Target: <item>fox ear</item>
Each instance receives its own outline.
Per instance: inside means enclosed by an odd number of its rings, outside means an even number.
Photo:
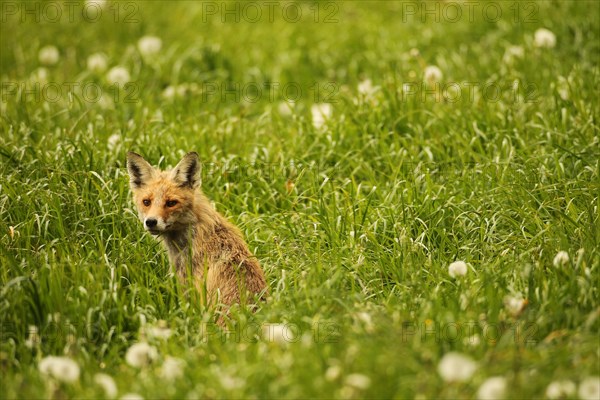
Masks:
[[[194,189],[198,187],[201,181],[200,172],[201,169],[198,154],[195,152],[190,152],[185,155],[172,171],[172,179],[182,187],[186,186]]]
[[[127,167],[130,178],[130,186],[135,189],[144,186],[149,179],[152,178],[155,172],[154,168],[141,156],[139,154],[132,152],[127,152]]]

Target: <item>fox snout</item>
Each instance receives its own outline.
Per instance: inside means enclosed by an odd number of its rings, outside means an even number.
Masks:
[[[166,230],[166,225],[164,221],[160,218],[152,217],[144,217],[143,220],[144,228],[148,231],[153,234],[158,234],[161,232]]]

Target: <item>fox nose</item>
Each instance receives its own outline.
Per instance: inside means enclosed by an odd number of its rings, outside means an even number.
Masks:
[[[150,218],[145,220],[145,223],[148,228],[153,228],[157,226],[157,220],[155,219],[150,219]]]

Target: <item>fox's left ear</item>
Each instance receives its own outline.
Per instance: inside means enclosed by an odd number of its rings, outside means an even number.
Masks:
[[[137,189],[143,186],[154,176],[155,172],[154,168],[141,156],[138,154],[131,151],[127,153],[127,167],[130,178],[130,185],[132,189]]]
[[[186,186],[194,189],[200,185],[201,179],[200,173],[201,169],[198,154],[195,152],[190,152],[185,155],[172,171],[172,179],[180,185],[178,186]]]

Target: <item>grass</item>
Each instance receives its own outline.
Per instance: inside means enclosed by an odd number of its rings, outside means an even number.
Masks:
[[[93,398],[106,396],[93,377],[101,371],[114,377],[120,396],[134,392],[146,398],[472,398],[485,378],[502,375],[507,381],[509,398],[542,398],[549,383],[566,378],[578,384],[587,376],[599,376],[600,165],[598,88],[599,84],[600,24],[594,1],[499,3],[503,15],[495,22],[476,11],[472,20],[412,16],[407,6],[425,7],[425,3],[387,2],[306,2],[296,2],[304,12],[298,23],[287,20],[277,11],[289,3],[277,3],[272,23],[265,15],[257,22],[221,20],[223,3],[161,2],[107,3],[102,19],[86,21],[77,10],[73,20],[48,21],[41,7],[39,24],[31,16],[9,15],[2,25],[0,62],[3,90],[0,142],[0,302],[2,398]],[[271,299],[255,315],[239,309],[226,331],[207,324],[211,314],[199,306],[194,292],[176,283],[161,245],[144,233],[131,204],[124,155],[130,148],[160,167],[173,166],[186,151],[197,150],[203,161],[203,190],[223,213],[241,228],[268,276]],[[466,383],[444,383],[437,370],[441,357],[452,350],[476,360],[480,368]],[[47,355],[66,355],[78,363],[82,375],[71,385],[41,375],[37,363]],[[132,85],[117,88],[106,81],[106,74],[87,71],[86,58],[97,51],[107,54],[109,68],[119,64],[130,70]],[[148,341],[158,349],[158,359],[141,369],[125,362],[126,350],[137,341]],[[158,35],[164,44],[158,55],[143,58],[135,45],[143,35]],[[334,112],[321,130],[311,123],[311,106],[331,101]],[[183,375],[171,382],[160,375],[167,355],[184,360]],[[444,74],[438,92],[421,85],[425,66],[437,65]],[[39,49],[47,44],[59,48],[60,60],[40,73]],[[558,39],[554,48],[534,47],[533,34],[540,26],[552,30]],[[103,92],[103,100],[93,101],[79,89],[65,90],[64,82],[88,83]],[[280,111],[286,85],[302,91],[291,113]],[[469,264],[467,275],[451,279],[447,266],[458,259]],[[370,96],[357,93],[357,85],[367,78],[380,89]],[[165,324],[173,333],[167,340],[151,337],[151,327]],[[511,297],[528,301],[524,311],[511,312],[505,303]],[[278,327],[270,324],[286,324],[287,341],[268,340]],[[522,46],[524,54],[510,62],[503,58],[508,47]],[[558,251],[566,251],[571,259],[565,266],[552,265]],[[166,86],[183,88],[181,96],[165,99]],[[62,85],[56,98],[50,95],[51,82]],[[460,98],[452,100],[451,84],[460,86]],[[218,6],[216,14],[207,13],[210,4]],[[401,91],[407,82],[416,93]],[[336,22],[324,22],[331,12]]]

